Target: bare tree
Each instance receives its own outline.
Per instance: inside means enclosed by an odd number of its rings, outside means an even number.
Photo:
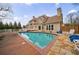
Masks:
[[[0,21],[4,20],[5,19],[11,19],[13,14],[13,10],[12,9],[11,4],[5,3],[0,3]]]
[[[68,22],[71,24],[79,24],[79,16],[78,12],[76,13],[71,13],[66,16],[66,19],[68,19]]]

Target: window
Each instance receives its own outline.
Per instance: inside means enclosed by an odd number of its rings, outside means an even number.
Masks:
[[[46,30],[48,30],[48,24],[46,27]]]
[[[51,26],[49,24],[49,30],[51,30]]]
[[[29,24],[32,25],[32,24],[33,23]]]
[[[53,25],[51,25],[51,30],[53,30]]]
[[[53,30],[53,25],[47,25],[46,28],[46,30]]]
[[[46,28],[46,30],[53,30],[53,25],[47,25]]]
[[[41,26],[38,26],[39,30],[41,30]]]

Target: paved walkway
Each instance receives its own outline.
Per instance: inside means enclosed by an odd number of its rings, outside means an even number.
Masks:
[[[4,36],[3,40],[0,40],[0,55],[40,55],[40,54],[33,46],[29,44],[23,39],[16,34],[14,33],[0,33],[0,35],[4,35]]]
[[[48,53],[50,55],[74,55],[74,53],[72,52],[74,49],[74,44],[70,42],[69,43],[68,36],[64,35],[60,35],[62,36],[58,36],[57,41],[56,39],[54,46],[53,44],[52,49],[51,47]]]

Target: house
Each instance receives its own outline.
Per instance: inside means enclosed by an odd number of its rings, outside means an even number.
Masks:
[[[33,19],[29,21],[29,22],[26,26],[27,30],[30,31],[44,32],[49,32],[53,31],[56,32],[60,30],[60,26],[62,21],[62,12],[61,8],[57,8],[57,15],[49,17],[49,16],[44,15],[37,17],[33,16]]]

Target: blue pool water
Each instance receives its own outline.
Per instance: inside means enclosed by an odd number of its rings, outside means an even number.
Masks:
[[[38,32],[20,32],[20,35],[24,37],[24,39],[25,37],[27,41],[27,39],[31,42],[33,42],[31,43],[41,48],[43,48],[47,46],[51,41],[55,39],[55,35],[50,34],[46,33]]]

